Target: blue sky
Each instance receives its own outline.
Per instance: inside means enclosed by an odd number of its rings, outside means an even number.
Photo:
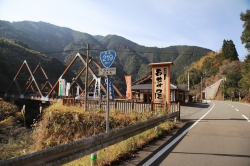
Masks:
[[[105,36],[109,34],[115,34],[126,38],[141,45],[147,46],[166,47],[176,45],[183,45],[198,46],[210,49],[216,51],[220,51],[224,39],[233,41],[239,54],[239,58],[242,59],[247,55],[247,51],[241,42],[240,37],[243,30],[243,23],[240,19],[240,13],[250,9],[250,0],[72,0],[68,1],[64,0],[0,0],[0,20],[11,21],[9,22],[26,20],[33,21],[44,21],[59,26],[66,27],[93,35],[100,35]]]

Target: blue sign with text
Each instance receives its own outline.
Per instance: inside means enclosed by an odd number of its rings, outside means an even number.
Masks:
[[[116,56],[116,52],[112,50],[107,50],[109,51],[105,51],[100,54],[100,59],[102,63],[105,68],[109,68],[112,64],[113,63]]]
[[[105,93],[108,94],[107,97],[108,95],[110,100],[114,100],[114,93],[113,84],[113,80],[111,77],[109,80],[109,93]],[[108,78],[105,79],[106,87],[106,92],[108,88],[108,86],[107,88],[108,84]]]

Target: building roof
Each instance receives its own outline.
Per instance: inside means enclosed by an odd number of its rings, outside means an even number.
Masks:
[[[152,71],[149,72],[143,77],[139,79],[132,83],[132,85],[142,84],[150,80],[151,82],[152,75]]]
[[[152,90],[152,84],[137,84],[132,86],[132,90]],[[176,85],[172,84],[170,84],[170,89],[173,90],[178,90],[176,89],[183,91],[189,91],[187,90],[182,88]]]
[[[138,85],[133,85],[132,88],[132,90],[151,90],[152,88],[152,84],[136,84]]]
[[[188,91],[188,90],[173,84],[170,84],[170,89],[175,90],[173,89],[178,89],[184,91]]]
[[[161,62],[157,63],[150,63],[149,66],[160,66],[173,65],[173,62]]]

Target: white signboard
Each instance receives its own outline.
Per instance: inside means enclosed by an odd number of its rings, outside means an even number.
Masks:
[[[103,68],[99,69],[99,76],[112,75],[116,75],[116,67],[112,67],[114,68]]]

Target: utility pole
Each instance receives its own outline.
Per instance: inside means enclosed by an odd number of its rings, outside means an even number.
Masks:
[[[85,112],[87,109],[87,102],[88,98],[87,100],[88,88],[88,70],[89,56],[89,44],[87,44],[87,54],[86,65],[86,69],[85,84]]]
[[[221,80],[223,81],[223,102],[224,100],[224,83],[225,79]]]
[[[205,98],[207,104],[207,82],[206,73],[206,69],[205,71],[205,87],[206,85],[205,92]]]
[[[202,100],[202,76],[201,78],[201,102]]]
[[[189,82],[189,70],[188,73],[188,92],[189,90],[189,85],[190,87]]]

